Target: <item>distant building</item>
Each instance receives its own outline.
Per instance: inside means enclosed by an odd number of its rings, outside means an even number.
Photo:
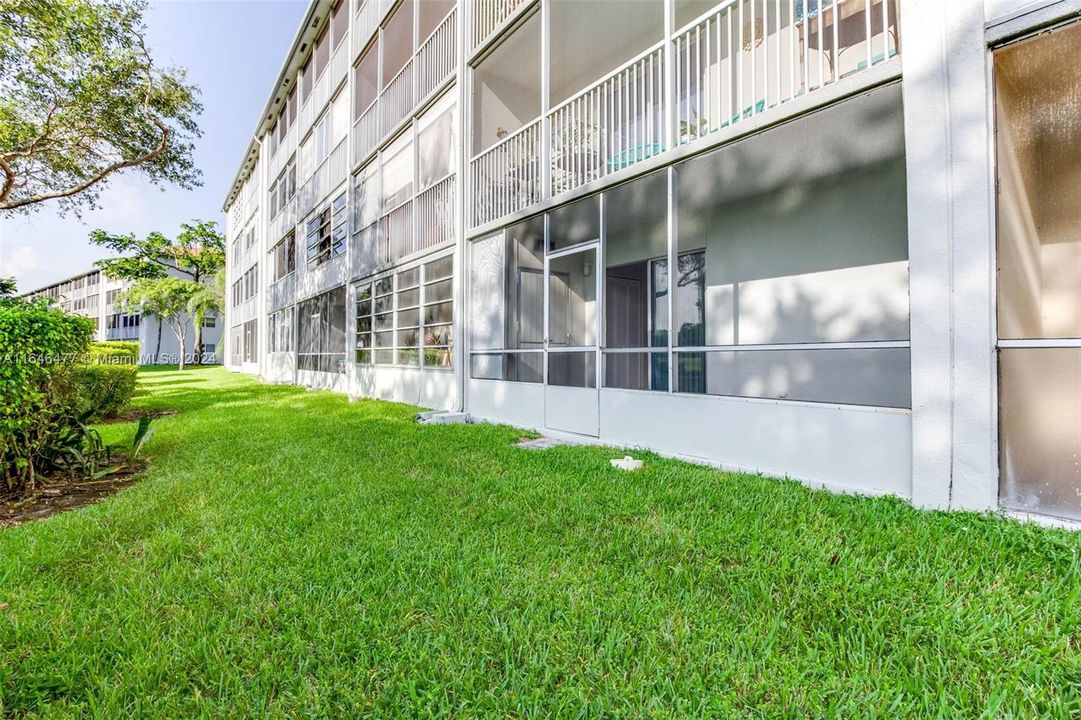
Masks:
[[[169,325],[147,315],[124,313],[116,303],[117,297],[132,285],[132,281],[114,279],[102,275],[101,271],[95,269],[24,294],[25,299],[46,298],[54,300],[58,306],[70,313],[87,317],[93,321],[95,329],[94,340],[134,341],[140,343],[140,362],[144,364],[176,362],[179,351],[178,341]],[[203,361],[207,363],[221,362],[216,350],[222,336],[221,319],[211,313],[205,318],[202,337]],[[194,354],[194,330],[189,319],[186,352],[189,357]]]

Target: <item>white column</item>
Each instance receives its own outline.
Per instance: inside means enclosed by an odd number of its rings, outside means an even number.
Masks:
[[[913,469],[912,500],[919,507],[985,509],[997,506],[997,483],[993,290],[993,205],[991,107],[982,3],[933,0],[904,0],[901,7],[911,288]]]

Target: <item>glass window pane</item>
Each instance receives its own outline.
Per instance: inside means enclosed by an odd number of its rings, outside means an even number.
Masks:
[[[549,213],[549,249],[553,251],[599,239],[600,235],[600,195],[593,195],[563,206]]]
[[[402,291],[398,293],[398,308],[415,307],[419,305],[420,297],[420,288],[413,288],[413,289]]]
[[[416,267],[405,270],[398,273],[398,289],[403,290],[407,288],[415,287],[419,285],[420,273],[419,267]]]
[[[584,347],[595,345],[597,340],[596,265],[596,249],[549,259],[550,276],[549,289],[549,330],[548,335],[550,346]]]
[[[375,294],[378,296],[384,296],[393,293],[393,276],[386,276],[375,282]]]
[[[1081,348],[1010,348],[1000,350],[1000,402],[1001,414],[1000,473],[1000,492],[1002,504],[1012,509],[1045,514],[1081,521],[1081,368]]]
[[[391,348],[394,346],[393,337],[393,332],[376,332],[374,336],[374,346],[378,348]]]
[[[655,288],[655,280],[663,279],[666,286],[667,224],[667,173],[662,171],[618,187],[607,193],[605,201],[606,236],[605,241],[605,346],[616,348],[642,348],[654,345],[657,337],[667,338],[667,287]],[[664,293],[664,308],[655,308],[657,293]],[[658,264],[663,277],[655,277]],[[654,309],[663,310],[663,316],[654,313]]]
[[[397,313],[397,326],[401,328],[408,327],[414,327],[419,326],[420,312],[418,308],[407,310],[399,310]]]
[[[677,392],[731,396],[903,408],[911,407],[909,350],[905,348],[856,349],[784,350],[752,350],[676,353]]]
[[[424,312],[424,321],[425,325],[447,323],[452,321],[453,317],[453,302],[445,302],[432,305],[426,305]]]
[[[644,352],[642,353],[605,353],[604,358],[604,387],[640,390],[668,391],[668,352]]]
[[[410,365],[414,366],[419,365],[420,359],[420,351],[416,348],[400,348],[397,352],[397,364],[404,365]]]
[[[397,345],[399,348],[404,347],[415,347],[419,345],[419,330],[416,328],[397,330]]]
[[[677,232],[679,253],[702,253],[701,268],[681,266],[675,290],[676,342],[682,345],[711,345],[908,340],[909,332],[907,197],[900,88],[889,85],[685,162],[676,167]],[[781,167],[775,159],[791,155],[789,148],[807,149],[797,162]],[[815,137],[813,150],[807,145],[806,138]]]
[[[392,329],[394,327],[393,322],[393,313],[387,313],[375,315],[375,328],[378,330]]]
[[[1081,40],[1081,26],[1076,23],[1028,40],[1010,45],[995,52],[998,197],[998,309],[999,337],[1006,338],[1081,338],[1081,205],[1077,200],[1075,177],[1081,164],[1081,114],[1075,111],[1081,104],[1081,75],[1077,71],[1077,48]]]
[[[453,262],[453,255],[448,255],[424,264],[424,278],[426,282],[430,282],[452,276]]]
[[[373,354],[373,362],[377,365],[392,365],[394,362],[394,349],[376,349]]]
[[[593,350],[583,352],[548,352],[548,385],[588,388],[596,388],[596,354]]]
[[[452,349],[443,347],[429,347],[424,350],[424,366],[431,367],[448,368],[452,366]]]
[[[448,346],[453,344],[453,326],[449,324],[439,325],[426,326],[424,332],[424,345],[429,346]]]
[[[425,286],[425,303],[437,302],[451,299],[453,290],[452,279],[447,279]]]

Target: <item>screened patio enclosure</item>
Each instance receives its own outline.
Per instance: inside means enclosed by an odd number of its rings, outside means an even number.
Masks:
[[[911,394],[906,186],[900,87],[893,84],[850,99],[810,115],[534,216],[472,242],[470,249],[470,398],[495,419],[506,409],[519,423],[526,414],[536,427],[612,439],[635,439],[655,445],[645,427],[659,421],[683,430],[690,421],[681,415],[681,405],[692,402],[696,413],[733,413],[730,404],[701,405],[707,395],[723,401],[768,402],[793,418],[789,432],[835,433],[840,426],[821,425],[822,412],[860,418],[889,416],[890,448],[906,448]],[[606,395],[636,398],[638,405],[663,396],[667,417],[646,412],[606,418]],[[670,447],[672,451],[731,461],[725,441],[714,438],[706,450]],[[643,427],[618,429],[621,438],[610,438],[605,425],[624,423],[633,414]],[[906,482],[908,459],[900,455],[897,483]],[[823,444],[849,442],[838,434]]]

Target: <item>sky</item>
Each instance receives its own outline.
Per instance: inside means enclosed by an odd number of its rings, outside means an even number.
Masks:
[[[90,269],[94,261],[103,257],[104,250],[90,245],[86,238],[91,230],[99,228],[117,234],[133,232],[140,237],[154,229],[174,237],[182,221],[215,220],[224,231],[223,202],[306,6],[306,0],[169,0],[151,3],[145,17],[154,62],[188,68],[189,80],[201,89],[200,99],[205,109],[198,121],[204,136],[196,141],[194,159],[203,174],[203,186],[190,191],[174,187],[159,188],[146,182],[138,172],[115,177],[100,198],[101,210],[84,213],[81,221],[73,216],[59,217],[49,202],[34,214],[0,218],[0,277],[15,276],[20,293],[29,291]]]

